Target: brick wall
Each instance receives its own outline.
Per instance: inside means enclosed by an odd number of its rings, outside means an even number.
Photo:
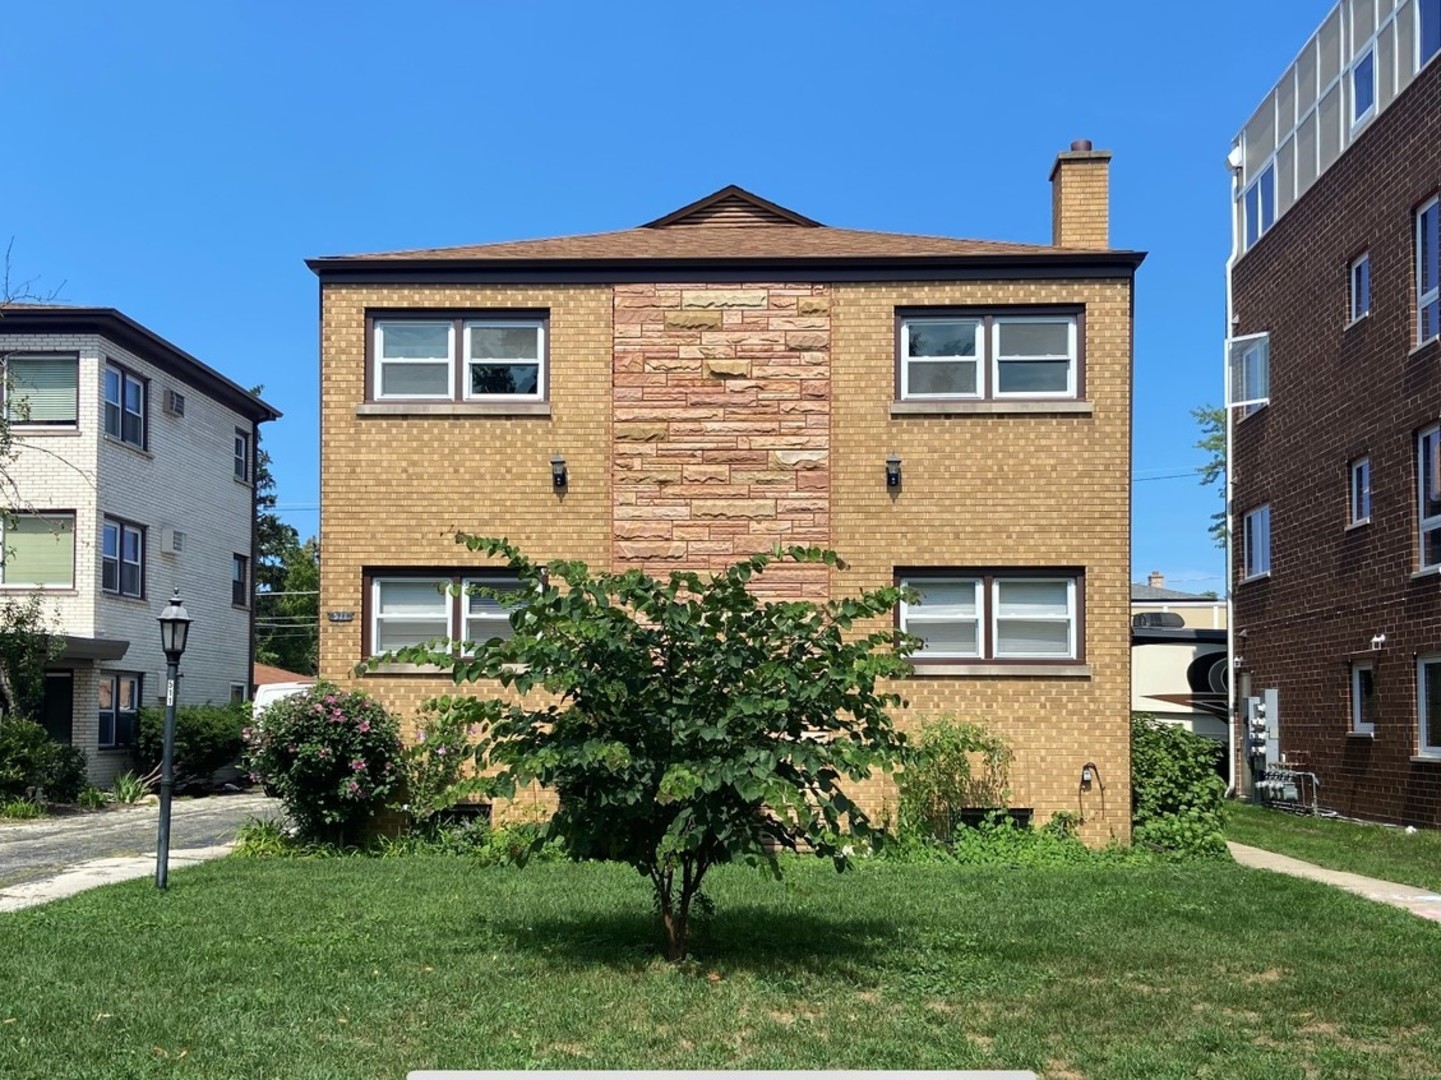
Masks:
[[[1441,575],[1418,576],[1416,433],[1441,415],[1441,343],[1415,350],[1415,206],[1441,187],[1441,65],[1432,63],[1353,143],[1349,149],[1238,263],[1233,275],[1237,335],[1268,331],[1271,338],[1271,404],[1236,424],[1234,506],[1238,531],[1242,514],[1264,503],[1271,504],[1271,577],[1243,583],[1237,556],[1235,615],[1244,679],[1255,694],[1270,686],[1279,689],[1282,750],[1320,774],[1322,805],[1358,816],[1421,824],[1441,824],[1441,762],[1417,761],[1416,655],[1441,651]],[[1375,662],[1378,714],[1374,738],[1350,737],[1349,677],[1353,659]],[[1371,460],[1372,516],[1370,524],[1348,529],[1348,463],[1363,455]],[[1347,264],[1370,250],[1372,311],[1349,327]],[[1370,639],[1385,633],[1385,649],[1371,653]]]

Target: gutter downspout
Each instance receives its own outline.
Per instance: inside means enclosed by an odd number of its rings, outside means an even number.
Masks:
[[[1230,404],[1232,399],[1230,343],[1234,328],[1233,270],[1239,257],[1240,227],[1237,202],[1242,176],[1241,170],[1228,162],[1232,175],[1232,239],[1231,252],[1226,263],[1223,377],[1225,421],[1225,467],[1224,492],[1225,556],[1227,628],[1227,745],[1228,749],[1226,798],[1232,797],[1236,794],[1238,774],[1236,732],[1237,721],[1236,714],[1237,691],[1236,638],[1233,582],[1234,572],[1233,486],[1234,482],[1234,411]]]

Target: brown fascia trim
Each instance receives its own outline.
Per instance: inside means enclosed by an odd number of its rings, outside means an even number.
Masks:
[[[93,334],[101,336],[152,363],[174,377],[225,405],[256,423],[276,420],[283,414],[210,367],[114,308],[30,308],[14,306],[0,308],[0,332],[67,334]]]
[[[394,259],[340,256],[309,259],[305,262],[324,284],[379,282],[402,284],[598,284],[700,281],[738,283],[760,280],[784,282],[983,281],[1002,279],[1131,278],[1146,256],[1146,252],[1112,251],[961,256],[717,258],[656,259]]]

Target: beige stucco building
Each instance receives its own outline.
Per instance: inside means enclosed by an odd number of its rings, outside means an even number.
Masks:
[[[636,229],[566,238],[320,259],[322,342],[322,676],[372,691],[410,720],[421,701],[450,687],[444,675],[392,667],[357,677],[354,666],[365,657],[422,638],[483,634],[494,614],[435,587],[485,576],[485,561],[453,543],[456,531],[507,536],[535,558],[577,558],[605,568],[709,569],[782,542],[834,547],[849,564],[844,572],[808,567],[764,575],[769,594],[820,599],[903,580],[923,595],[895,618],[927,642],[903,686],[905,726],[949,711],[1005,735],[1015,750],[1012,803],[1044,821],[1055,811],[1083,812],[1091,841],[1129,835],[1129,496],[1133,277],[1143,255],[1108,247],[1108,154],[1079,143],[1054,162],[1052,246],[866,232],[829,227],[732,186]],[[880,782],[861,793],[874,809],[889,795]],[[1099,780],[1083,791],[1079,776],[1089,762]]]

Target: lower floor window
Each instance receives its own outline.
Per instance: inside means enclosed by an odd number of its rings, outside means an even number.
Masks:
[[[141,675],[101,672],[98,684],[98,744],[100,748],[128,748],[136,745],[138,711],[141,699]]]
[[[504,594],[521,588],[515,574],[463,572],[447,575],[402,575],[398,573],[372,576],[370,584],[370,624],[368,630],[369,655],[377,655],[434,641],[479,643],[496,638],[508,638],[512,632],[509,618],[512,609],[495,596],[478,595],[478,590],[493,590]]]
[[[1419,750],[1422,755],[1441,757],[1441,655],[1421,656],[1417,662],[1417,698],[1419,737]]]
[[[1375,724],[1375,673],[1372,663],[1355,663],[1351,669],[1351,708],[1352,730],[1358,733],[1373,733]]]
[[[911,572],[898,575],[900,584],[918,594],[914,600],[902,600],[899,616],[900,629],[922,640],[912,659],[922,662],[933,660],[1065,661],[1079,660],[1081,649],[1079,628],[1082,588],[1080,574],[1045,571],[1021,572],[1007,569],[995,571]]]

